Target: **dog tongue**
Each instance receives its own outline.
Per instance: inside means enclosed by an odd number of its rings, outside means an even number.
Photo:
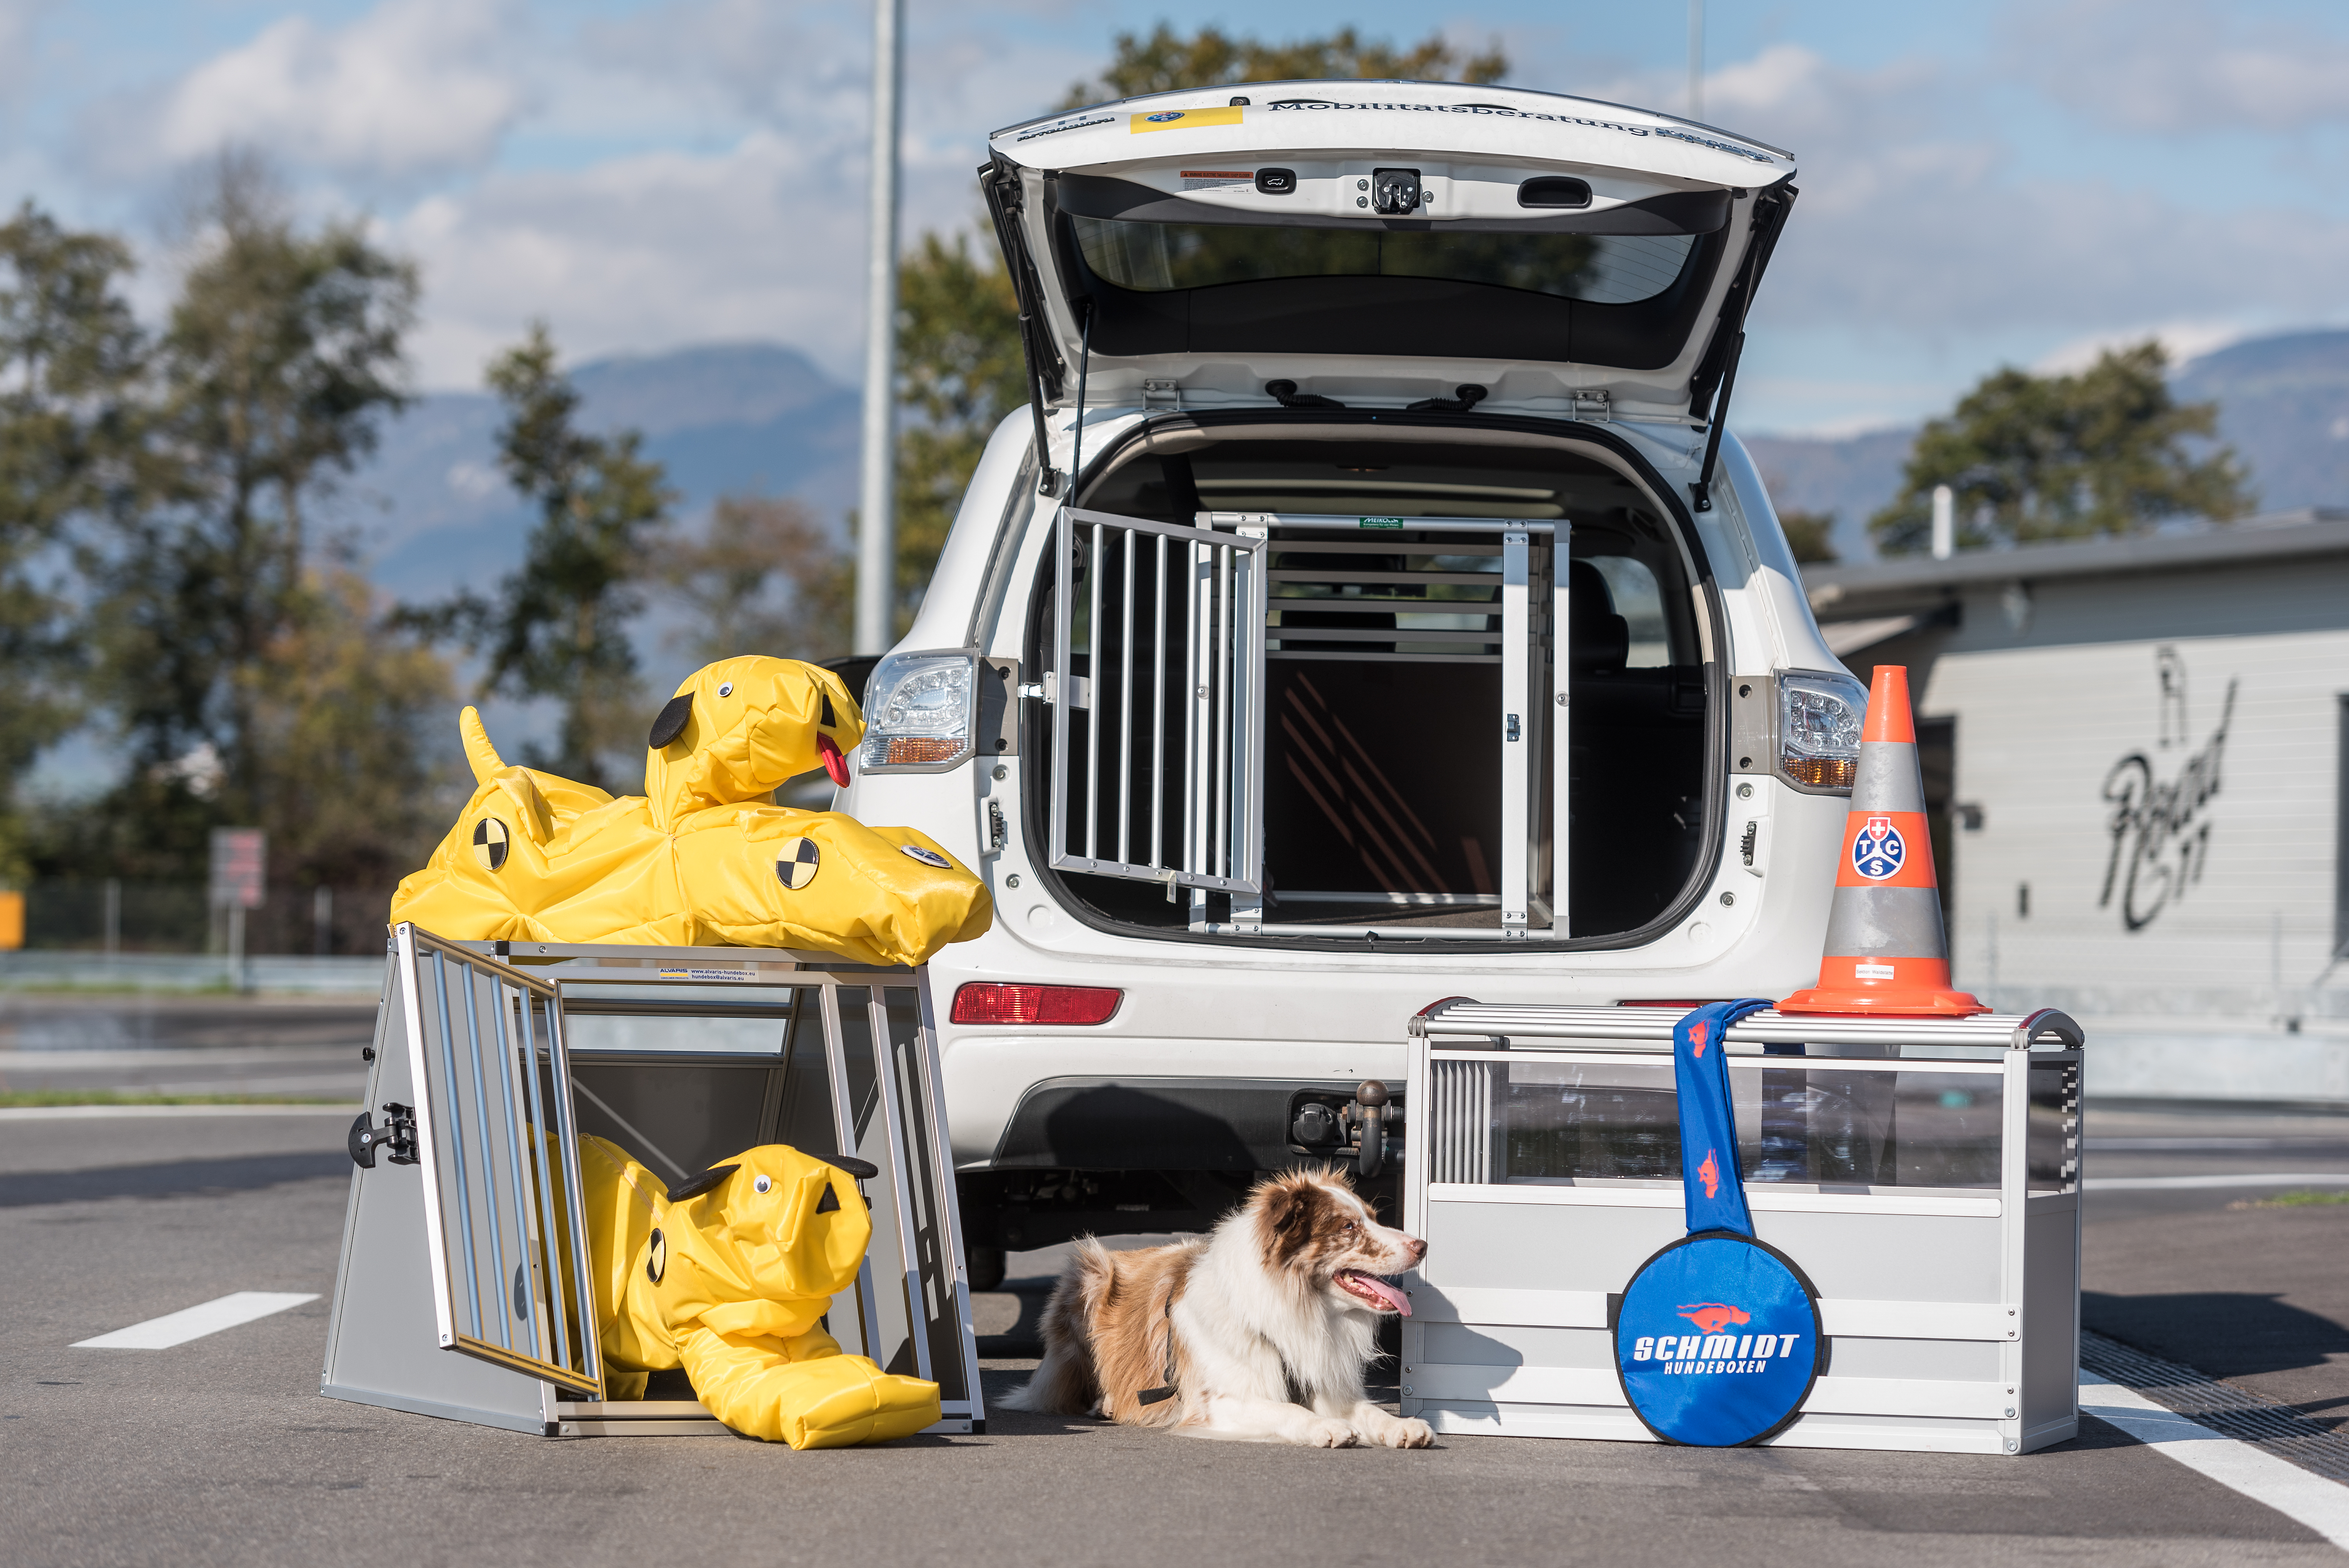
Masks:
[[[1407,1298],[1403,1294],[1378,1277],[1361,1272],[1350,1272],[1350,1279],[1354,1284],[1365,1288],[1383,1301],[1402,1316],[1411,1316],[1411,1308]]]

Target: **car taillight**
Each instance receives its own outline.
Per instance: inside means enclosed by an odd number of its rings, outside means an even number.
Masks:
[[[955,1024],[985,1025],[1096,1025],[1108,1021],[1118,1010],[1123,993],[1118,988],[973,982],[957,988],[950,1016]]]
[[[1848,793],[1854,781],[1867,699],[1865,690],[1848,677],[1824,673],[1794,672],[1779,677],[1779,770],[1792,782],[1806,789]]]

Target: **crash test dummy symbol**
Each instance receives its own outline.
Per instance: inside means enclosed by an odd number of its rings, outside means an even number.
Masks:
[[[505,824],[495,817],[486,817],[478,821],[471,838],[474,858],[481,866],[493,872],[499,871],[506,861],[510,846],[510,833]]]
[[[1870,816],[1855,840],[1852,853],[1853,869],[1862,877],[1870,881],[1881,881],[1897,874],[1905,861],[1905,841],[1888,816]]]
[[[776,872],[784,888],[795,891],[807,887],[814,879],[819,870],[820,850],[815,841],[809,837],[797,837],[785,843],[776,861]]]

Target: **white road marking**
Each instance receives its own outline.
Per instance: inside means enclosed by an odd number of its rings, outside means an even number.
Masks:
[[[318,1299],[317,1294],[240,1292],[74,1344],[73,1348],[166,1349]]]
[[[2313,1144],[2333,1144],[2343,1140],[2338,1137],[2299,1137],[2284,1138],[2209,1137],[2084,1137],[2082,1146],[2090,1152],[2116,1151],[2241,1150],[2286,1149]]]
[[[2141,1394],[2084,1371],[2079,1374],[2081,1411],[2100,1418],[2182,1464],[2319,1533],[2335,1546],[2349,1551],[2349,1488],[2302,1469],[2161,1407]]]
[[[156,1117],[181,1118],[272,1116],[336,1116],[348,1119],[364,1108],[359,1102],[324,1104],[294,1104],[255,1102],[234,1104],[159,1105],[150,1104],[105,1104],[16,1107],[0,1107],[0,1121]]]
[[[2349,1171],[2274,1172],[2228,1173],[2186,1176],[2088,1178],[2085,1184],[2089,1191],[2213,1189],[2276,1186],[2349,1186]]]

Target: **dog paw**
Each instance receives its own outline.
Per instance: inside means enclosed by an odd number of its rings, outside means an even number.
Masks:
[[[1360,1439],[1353,1428],[1344,1421],[1327,1418],[1312,1418],[1303,1424],[1294,1440],[1302,1446],[1338,1448],[1355,1446]]]
[[[1433,1447],[1433,1434],[1427,1423],[1418,1418],[1397,1418],[1381,1413],[1378,1417],[1357,1427],[1358,1435],[1369,1443],[1400,1449]]]
[[[1389,1446],[1407,1449],[1428,1448],[1433,1445],[1433,1434],[1431,1427],[1423,1420],[1415,1418],[1398,1419],[1381,1439]]]

